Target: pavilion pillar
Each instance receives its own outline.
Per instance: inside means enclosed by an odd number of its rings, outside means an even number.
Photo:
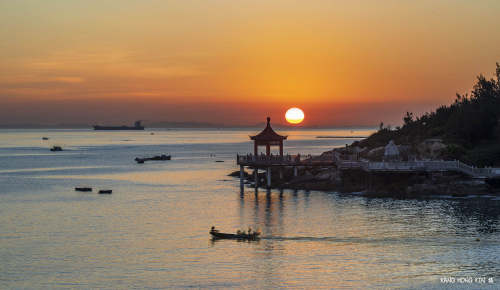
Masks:
[[[284,167],[280,166],[279,171],[279,176],[280,180],[283,180],[283,168]]]
[[[270,144],[266,144],[266,155],[269,156],[270,154]]]
[[[271,186],[271,168],[269,167],[266,168],[267,182],[267,188],[270,188]]]
[[[258,148],[257,141],[254,141],[254,155],[257,156],[258,154]]]
[[[244,184],[244,166],[242,165],[240,165],[240,187],[243,188]]]
[[[255,188],[258,188],[259,184],[258,168],[255,168],[254,171],[254,180]]]
[[[280,140],[279,149],[280,158],[281,157],[283,157],[283,140]]]
[[[297,166],[294,166],[293,168],[294,174],[293,172],[295,178],[296,177],[298,176],[298,171]]]

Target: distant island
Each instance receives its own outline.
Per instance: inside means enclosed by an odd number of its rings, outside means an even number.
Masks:
[[[93,126],[94,130],[143,130],[145,129],[143,125],[142,127],[141,120],[139,120],[134,123],[134,126],[124,126],[126,125],[118,126],[105,126],[95,125]]]

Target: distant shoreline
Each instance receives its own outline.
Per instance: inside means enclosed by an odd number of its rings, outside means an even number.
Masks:
[[[26,129],[35,130],[58,129],[88,129],[94,131],[92,126],[82,125],[71,125],[66,126],[48,125],[0,125],[0,130],[5,130]],[[234,125],[236,126],[146,126],[145,130],[172,129],[254,129],[258,130],[262,128],[256,125],[252,126],[240,126]],[[375,130],[375,127],[367,126],[363,126],[355,127],[351,126],[347,127],[291,127],[283,127],[277,126],[278,129],[285,130]],[[367,138],[367,136],[316,136],[316,138]]]
[[[321,139],[359,139],[368,138],[368,136],[316,136],[316,138]]]

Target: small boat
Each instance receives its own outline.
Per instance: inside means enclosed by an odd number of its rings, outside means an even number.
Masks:
[[[152,157],[140,158],[135,158],[135,161],[138,163],[143,163],[146,161],[160,161],[171,160],[171,155],[167,155],[163,154],[161,155],[156,156]]]
[[[76,186],[75,191],[87,192],[91,192],[92,190],[92,188],[90,187],[77,187]]]
[[[63,151],[62,147],[60,146],[54,146],[49,150],[54,152],[57,151]]]
[[[216,231],[214,227],[213,226],[209,233],[211,234],[214,239],[226,239],[245,240],[249,240],[253,241],[261,239],[260,238],[260,232],[253,232],[249,234],[244,232],[240,232],[235,234],[226,233],[222,233],[217,230]]]
[[[112,194],[112,190],[99,190],[99,192],[97,193],[102,194]]]
[[[167,155],[163,154],[162,155],[151,157],[153,158],[148,158],[151,160],[171,160],[171,155]]]
[[[49,138],[47,137],[42,137],[42,140],[49,140]]]
[[[217,160],[214,162],[218,163],[225,162],[222,160]]]

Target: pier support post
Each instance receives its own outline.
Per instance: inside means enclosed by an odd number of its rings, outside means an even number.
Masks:
[[[240,165],[240,187],[243,188],[244,184],[244,166],[242,165]]]
[[[258,188],[259,184],[258,168],[254,168],[254,180],[255,188]]]
[[[369,177],[369,181],[368,190],[371,191],[372,189],[372,185],[373,181],[372,178],[373,180],[372,176],[372,172],[370,172],[368,173]]]
[[[294,177],[297,177],[298,175],[298,171],[296,166],[294,166],[293,171]]]
[[[267,180],[267,188],[270,188],[271,186],[271,168],[269,167],[268,166],[266,170]]]

